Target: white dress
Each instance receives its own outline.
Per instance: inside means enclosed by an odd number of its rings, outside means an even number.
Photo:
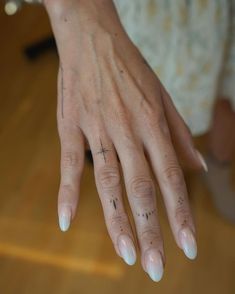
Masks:
[[[235,0],[114,0],[118,12],[122,23],[130,38],[139,49],[158,76],[170,94],[176,106],[194,135],[205,133],[209,128],[215,99],[220,96],[227,97],[235,108]]]

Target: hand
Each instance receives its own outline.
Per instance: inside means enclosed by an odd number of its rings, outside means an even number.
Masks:
[[[121,184],[121,168],[129,201],[134,219],[143,268],[155,282],[161,280],[165,261],[162,236],[158,219],[154,181],[151,176],[152,167],[163,196],[168,216],[174,237],[179,246],[191,260],[196,257],[197,250],[195,238],[195,229],[188,201],[187,190],[177,154],[184,154],[184,160],[194,167],[200,169],[203,165],[199,153],[194,149],[190,132],[177,112],[167,92],[139,52],[129,39],[121,25],[112,1],[80,0],[69,1],[61,0],[46,0],[45,5],[50,17],[60,56],[60,66],[58,80],[58,106],[57,113],[59,134],[61,142],[61,180],[59,192],[58,210],[61,229],[66,231],[75,215],[78,199],[80,182],[84,163],[84,144],[87,139],[93,156],[96,185],[102,205],[107,228],[117,253],[130,265],[135,264],[136,256],[134,237],[123,202]]]

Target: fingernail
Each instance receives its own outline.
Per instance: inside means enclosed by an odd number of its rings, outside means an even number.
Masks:
[[[208,172],[208,167],[205,160],[202,155],[198,150],[196,150],[196,154],[199,160],[200,161],[205,172]]]
[[[134,265],[136,261],[136,253],[135,248],[133,242],[129,236],[125,235],[120,235],[118,239],[118,246],[120,253],[124,260],[128,265]]]
[[[163,262],[161,254],[156,250],[150,249],[146,254],[145,261],[146,269],[151,279],[156,282],[159,282],[162,278],[164,270]]]
[[[197,255],[197,246],[196,241],[194,235],[190,229],[188,228],[183,228],[179,233],[179,237],[180,243],[185,254],[189,259],[195,259]]]
[[[70,225],[71,219],[71,210],[70,208],[65,206],[66,207],[61,208],[59,214],[59,224],[61,231],[65,232],[66,231],[67,231]]]

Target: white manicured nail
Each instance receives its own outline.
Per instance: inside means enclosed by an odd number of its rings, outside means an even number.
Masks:
[[[118,246],[120,253],[124,260],[128,265],[134,265],[136,261],[136,253],[135,248],[133,242],[129,236],[125,235],[120,235],[118,239]]]
[[[183,228],[179,233],[179,239],[183,250],[186,256],[190,259],[195,259],[197,255],[197,246],[196,241],[194,235],[190,229],[188,228]]]
[[[71,209],[69,207],[65,206],[66,207],[61,208],[59,214],[59,224],[61,231],[65,232],[66,231],[69,229],[71,220]]]
[[[156,282],[159,282],[162,278],[164,271],[164,269],[162,257],[160,253],[155,249],[151,249],[146,253],[145,260],[146,269],[151,279]]]

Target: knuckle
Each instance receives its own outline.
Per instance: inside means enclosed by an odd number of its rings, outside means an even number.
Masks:
[[[111,217],[110,221],[110,225],[113,227],[117,225],[124,224],[122,223],[126,223],[128,222],[128,218],[126,214],[125,213],[121,213],[117,216],[115,216]]]
[[[122,230],[127,226],[128,226],[128,219],[127,215],[123,212],[124,213],[121,213],[117,216],[113,216],[108,219],[107,222],[107,226],[109,230],[110,231],[114,232]]]
[[[74,191],[73,187],[69,184],[61,184],[59,194],[58,201],[60,204],[67,203],[65,204],[72,203],[73,203],[74,195]]]
[[[117,137],[122,143],[128,153],[135,152],[140,146],[139,142],[136,138],[133,133],[133,130],[131,126],[131,122],[129,116],[126,109],[122,109],[122,107],[117,106],[116,109],[115,108],[113,112],[111,112],[110,117],[113,128],[117,130]]]
[[[164,169],[162,174],[163,176],[163,182],[167,184],[173,185],[175,187],[179,187],[177,188],[184,187],[184,178],[183,173],[181,169],[178,165],[174,164],[176,165],[171,165]]]
[[[77,134],[79,127],[76,120],[72,116],[63,120],[62,119],[58,119],[58,125],[57,123],[58,128],[58,132],[60,137],[61,143],[64,144],[66,143],[66,138],[71,137],[72,137],[76,134]]]
[[[189,209],[188,209],[184,207],[178,207],[175,212],[175,216],[176,222],[183,226],[184,225],[186,225],[190,219],[190,213]]]
[[[128,118],[129,117],[127,111],[123,106],[122,104],[121,106],[119,102],[117,102],[115,106],[116,106],[112,113],[110,114],[112,114],[112,118],[113,118],[115,122],[120,124],[120,126],[126,126],[130,124],[130,122]],[[119,100],[118,98],[117,100]]]
[[[139,153],[141,150],[141,146],[139,141],[135,138],[131,132],[127,129],[126,132],[124,129],[122,135],[120,137],[121,141],[122,139],[122,144],[125,148],[125,152],[130,156],[133,157],[133,154]]]
[[[127,111],[124,107],[119,105],[114,105],[117,107],[109,114],[113,117],[111,117],[115,122],[115,123],[118,127],[118,128],[124,132],[130,132],[130,127],[131,123],[130,121],[130,117]]]
[[[62,167],[64,168],[68,168],[73,167],[78,165],[79,161],[79,157],[77,152],[73,151],[66,151],[62,156]]]
[[[130,122],[125,118],[121,119],[120,118],[117,122],[118,127],[121,139],[126,148],[130,148],[131,149],[135,148],[135,143],[136,143],[134,139],[132,131],[130,126],[131,126]]]
[[[67,197],[67,196],[72,194],[74,190],[71,184],[67,184],[66,182],[66,184],[62,184],[61,189],[62,194]]]
[[[131,180],[130,185],[131,193],[132,193],[134,197],[139,198],[152,199],[154,195],[155,191],[152,179],[151,179],[144,177],[136,177]]]
[[[166,137],[169,137],[170,135],[169,129],[167,123],[164,112],[159,110],[155,111],[152,110],[148,112],[148,116],[146,120],[147,126],[147,127],[149,130],[150,134],[152,134],[155,138],[157,134],[160,134]],[[156,133],[157,132],[159,133]]]
[[[157,111],[153,104],[146,98],[148,97],[144,96],[141,102],[141,110],[143,114],[144,117],[147,118],[152,118],[156,117]]]
[[[120,175],[118,167],[104,167],[98,171],[98,181],[102,188],[105,189],[112,189],[119,186],[120,184]]]
[[[141,238],[142,242],[153,245],[155,243],[156,244],[162,243],[162,239],[159,227],[155,228],[151,228],[144,230],[141,234]]]

